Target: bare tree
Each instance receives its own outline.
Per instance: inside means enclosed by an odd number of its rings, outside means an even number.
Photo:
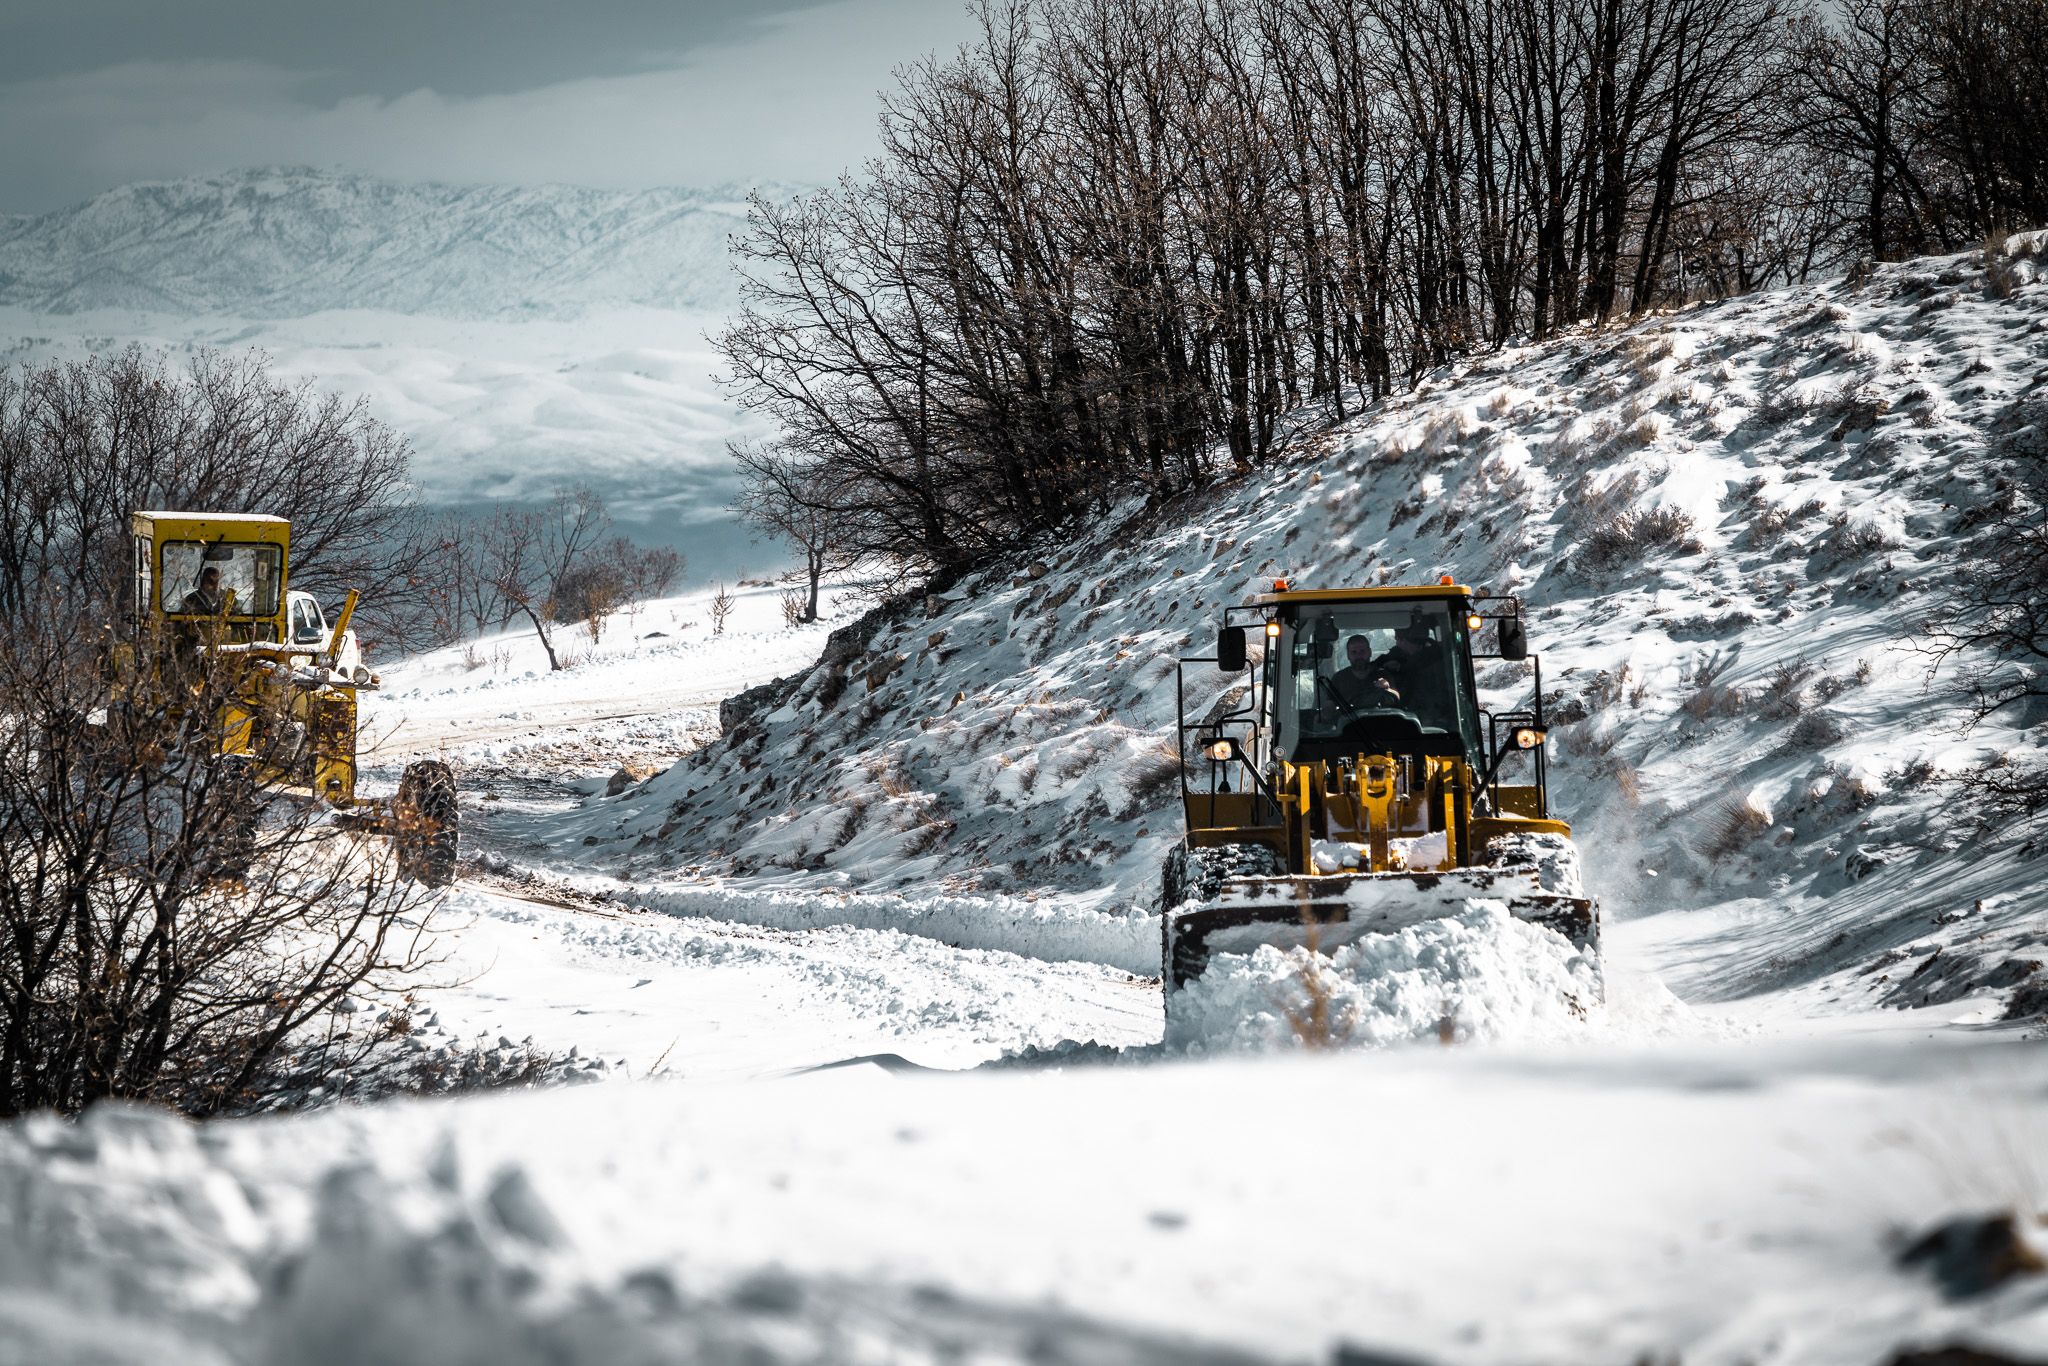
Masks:
[[[1923,177],[1927,111],[1933,73],[1919,57],[1909,0],[1850,0],[1838,15],[1820,11],[1797,18],[1793,25],[1791,131],[1804,142],[1858,167],[1862,243],[1874,260],[1889,260],[1937,244],[1936,224],[1930,220],[1931,192]]]
[[[718,585],[715,596],[709,601],[708,610],[712,622],[714,635],[722,635],[727,621],[735,605],[735,600],[722,582]]]
[[[511,610],[527,618],[544,648],[552,671],[564,667],[554,643],[554,627],[559,623],[563,588],[609,531],[610,520],[601,498],[587,487],[561,490],[539,509],[500,507],[478,531],[481,578]]]
[[[679,552],[663,547],[640,547],[626,537],[616,536],[601,543],[567,570],[555,594],[555,613],[557,621],[584,623],[593,643],[599,640],[606,623],[624,604],[667,593],[682,572],[684,561]]]
[[[293,586],[334,597],[350,586],[365,590],[364,636],[412,637],[420,624],[428,593],[418,573],[432,542],[409,499],[410,448],[403,438],[370,417],[365,404],[273,378],[261,356],[202,352],[175,368],[166,356],[131,347],[121,352],[35,367],[0,367],[0,620],[13,620],[53,592],[105,615],[124,602],[130,581],[128,514],[143,508],[272,513],[293,522]]]
[[[423,964],[417,929],[421,892],[397,877],[387,847],[340,832],[318,806],[257,785],[250,763],[217,754],[208,718],[230,680],[170,670],[110,701],[75,618],[32,613],[0,644],[0,894],[0,1116],[46,1107],[70,1113],[112,1096],[160,1100],[200,1114],[249,1107],[270,1072],[350,994],[394,986]],[[229,657],[216,657],[211,671],[236,667]],[[287,744],[285,726],[262,729]],[[106,724],[85,723],[102,706]]]
[[[806,588],[795,625],[819,620],[821,584],[826,575],[850,570],[859,559],[844,546],[838,526],[838,498],[832,485],[820,479],[822,472],[775,448],[731,446],[734,461],[748,480],[735,503],[735,510],[750,524],[789,543],[803,556]]]
[[[746,304],[722,339],[735,397],[778,427],[766,452],[743,453],[749,512],[761,526],[815,517],[846,553],[915,567],[937,579],[1093,516],[1126,492],[1161,497],[1275,460],[1315,413],[1334,417],[1469,351],[1837,263],[1830,153],[1803,142],[1788,156],[1770,115],[1784,80],[1765,58],[1787,35],[1775,0],[988,0],[967,47],[908,66],[883,102],[882,153],[864,175],[790,202],[758,202],[735,248]]]

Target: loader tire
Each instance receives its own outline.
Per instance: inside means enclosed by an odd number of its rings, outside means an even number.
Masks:
[[[1489,841],[1484,851],[1484,862],[1491,866],[1507,868],[1529,868],[1535,871],[1544,892],[1580,898],[1585,895],[1579,854],[1575,843],[1568,837],[1547,833],[1499,836]]]
[[[1226,879],[1280,876],[1286,872],[1279,854],[1265,844],[1239,843],[1192,849],[1183,843],[1172,850],[1166,861],[1163,880],[1163,909],[1169,913],[1190,901],[1201,905],[1213,900]]]
[[[395,851],[399,876],[432,887],[447,886],[454,880],[459,850],[459,816],[453,772],[441,761],[426,760],[406,766],[392,809]]]
[[[1182,843],[1171,851],[1164,866],[1161,923],[1161,974],[1170,1017],[1172,995],[1180,983],[1200,973],[1200,964],[1189,961],[1177,938],[1175,919],[1179,913],[1213,903],[1224,883],[1235,878],[1281,876],[1287,871],[1278,852],[1263,844],[1239,843],[1193,849]]]

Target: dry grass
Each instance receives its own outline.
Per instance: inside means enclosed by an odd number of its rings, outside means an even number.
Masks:
[[[1694,521],[1688,514],[1674,507],[1625,512],[1594,526],[1587,534],[1579,550],[1583,567],[1596,572],[1621,567],[1660,551],[1694,555],[1704,548],[1694,534]]]
[[[1280,1008],[1295,1038],[1307,1049],[1322,1051],[1340,1048],[1350,1042],[1357,1025],[1355,1009],[1337,1007],[1335,983],[1321,950],[1322,926],[1312,915],[1304,913],[1305,946],[1298,958],[1297,976],[1298,998],[1281,1002]]]
[[[1784,720],[1799,716],[1805,711],[1805,686],[1816,670],[1803,657],[1778,665],[1755,698],[1757,712],[1769,720]]]
[[[1699,852],[1711,862],[1720,862],[1743,851],[1760,835],[1771,826],[1771,819],[1743,797],[1730,797],[1722,800],[1705,816]]]
[[[1693,695],[1680,704],[1680,711],[1696,721],[1704,722],[1714,719],[1742,714],[1749,706],[1749,699],[1743,692],[1720,682],[1720,677],[1727,667],[1726,660],[1711,660],[1701,665],[1693,677],[1695,688]]]

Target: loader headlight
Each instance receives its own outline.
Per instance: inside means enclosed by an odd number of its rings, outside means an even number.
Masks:
[[[1281,633],[1281,624],[1277,621],[1268,621],[1265,626],[1265,633],[1269,639],[1277,639]]]
[[[1475,631],[1480,630],[1483,624],[1483,619],[1478,613],[1473,613],[1467,615],[1467,621],[1468,629]]]
[[[1219,763],[1229,761],[1233,756],[1233,746],[1229,740],[1219,740],[1208,745],[1205,749],[1206,756],[1210,761]]]
[[[1535,748],[1541,744],[1545,737],[1545,732],[1532,727],[1519,727],[1512,733],[1513,744],[1518,748],[1526,750]]]

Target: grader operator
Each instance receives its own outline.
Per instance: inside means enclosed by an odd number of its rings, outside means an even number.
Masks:
[[[1246,953],[1262,944],[1323,950],[1456,913],[1476,898],[1501,901],[1513,916],[1555,930],[1583,949],[1598,947],[1598,908],[1583,895],[1569,826],[1550,812],[1539,660],[1529,652],[1518,601],[1476,592],[1445,577],[1437,585],[1306,591],[1282,581],[1247,605],[1227,609],[1215,655],[1182,659],[1179,689],[1185,837],[1169,856],[1164,879],[1162,970],[1168,1003],[1220,953]],[[1534,698],[1526,708],[1492,712],[1481,705],[1473,661],[1490,659],[1525,663],[1534,676]],[[1234,684],[1202,718],[1189,715],[1188,668],[1220,668]],[[1481,632],[1491,626],[1496,649],[1480,650]]]
[[[134,741],[225,766],[249,791],[276,791],[333,807],[357,830],[390,835],[401,875],[435,887],[452,881],[458,852],[458,813],[453,775],[443,762],[425,759],[406,766],[394,799],[365,799],[358,794],[358,694],[378,686],[349,627],[359,596],[351,589],[331,627],[313,595],[289,589],[290,522],[280,517],[256,514],[138,511],[132,517],[133,610],[115,650],[108,722]]]

